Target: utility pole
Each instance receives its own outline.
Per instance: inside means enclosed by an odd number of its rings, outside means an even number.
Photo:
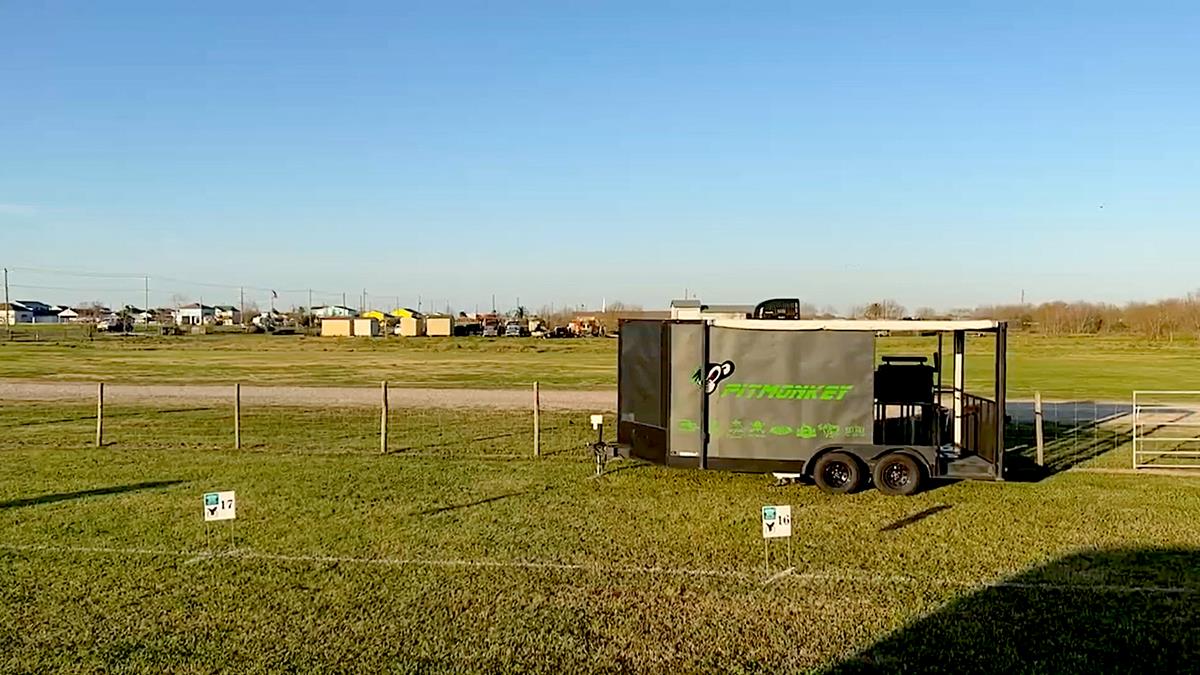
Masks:
[[[422,297],[419,293],[418,298],[418,313],[420,313],[422,308]]]
[[[244,307],[244,287],[239,287],[239,313],[241,320],[242,325],[244,326],[246,322]]]
[[[8,273],[7,267],[3,269],[5,304],[5,322],[7,329],[9,341],[12,339],[12,321],[15,317],[15,312],[12,308],[9,296]]]
[[[148,275],[144,279],[144,311],[148,313],[150,309],[148,299]]]
[[[344,291],[342,294],[342,308],[346,307],[346,294]]]

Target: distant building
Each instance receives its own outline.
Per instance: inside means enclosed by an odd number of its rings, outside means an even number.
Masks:
[[[380,334],[380,321],[371,317],[361,317],[353,319],[353,335],[357,337],[378,337]]]
[[[5,304],[0,302],[0,325],[25,323],[36,324],[59,323],[58,313],[61,308],[37,301],[27,300],[20,300]]]
[[[751,305],[702,305],[699,300],[690,299],[686,300],[675,300],[671,302],[670,319],[675,320],[724,319],[747,319],[754,311],[755,307]]]
[[[230,305],[219,305],[214,307],[214,321],[221,325],[235,325],[241,322],[241,313],[239,309]]]
[[[14,303],[23,306],[28,309],[31,315],[30,323],[36,323],[40,324],[49,323],[59,323],[58,314],[61,308],[38,301],[28,300],[19,300]]]
[[[438,315],[426,317],[425,324],[425,331],[427,336],[436,337],[443,337],[453,335],[454,325],[454,321],[453,317],[446,315]]]
[[[33,314],[28,308],[19,303],[0,303],[0,324],[5,325],[28,323],[33,323]]]
[[[205,305],[198,303],[192,303],[182,306],[174,312],[174,319],[176,324],[185,326],[189,326],[211,324],[215,322],[216,312],[216,307]]]
[[[328,306],[315,306],[311,308],[311,313],[318,318],[345,317],[357,317],[359,313],[357,309],[339,305],[330,305]]]
[[[326,317],[321,323],[321,337],[349,337],[354,335],[354,319],[350,317]]]

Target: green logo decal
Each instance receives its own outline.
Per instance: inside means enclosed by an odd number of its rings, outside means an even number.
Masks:
[[[219,493],[208,493],[204,495],[204,500],[205,506],[217,506],[219,502]]]
[[[771,384],[749,383],[726,383],[721,389],[720,398],[728,397],[758,399],[841,401],[854,389],[854,385],[840,384]]]
[[[766,506],[762,508],[762,517],[764,521],[771,521],[775,520],[776,516],[776,509],[773,507]]]
[[[860,442],[867,437],[867,428],[862,425],[850,425],[842,426],[828,422],[808,423],[801,422],[788,424],[758,420],[746,421],[739,419],[734,419],[725,427],[717,420],[709,419],[709,433],[712,438],[726,438],[730,439],[780,437],[807,439],[841,439]],[[695,420],[683,419],[677,423],[677,427],[681,432],[700,432],[700,426]]]

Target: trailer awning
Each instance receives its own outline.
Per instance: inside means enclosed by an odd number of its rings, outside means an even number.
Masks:
[[[726,319],[716,319],[709,322],[716,327],[753,330],[820,331],[927,332],[982,331],[996,331],[1004,322],[993,320],[857,320],[838,319],[826,320]]]

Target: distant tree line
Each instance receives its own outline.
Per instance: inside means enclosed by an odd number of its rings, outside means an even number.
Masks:
[[[1007,320],[1011,330],[1055,336],[1076,335],[1131,334],[1154,340],[1172,340],[1178,337],[1200,337],[1200,291],[1180,297],[1150,302],[1138,302],[1121,305],[1104,303],[1051,301],[1039,304],[986,305],[974,308],[945,311],[922,308],[910,313],[893,300],[884,300],[853,308],[852,315],[857,318],[894,319],[901,318],[930,319],[965,319],[969,318]]]

